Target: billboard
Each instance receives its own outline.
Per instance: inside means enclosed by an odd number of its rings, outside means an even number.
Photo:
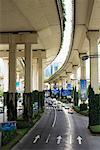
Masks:
[[[59,90],[55,88],[55,89],[52,90],[52,92],[55,96],[56,95],[59,93]]]
[[[82,79],[80,81],[80,96],[81,100],[86,100],[87,96],[87,81]]]
[[[66,90],[62,90],[62,96],[68,96],[68,91]]]
[[[69,82],[67,85],[67,90],[73,90],[72,86]]]

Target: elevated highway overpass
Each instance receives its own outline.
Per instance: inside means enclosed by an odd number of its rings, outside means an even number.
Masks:
[[[50,0],[49,2],[45,0],[39,0],[41,1],[36,0],[32,1],[33,0],[26,1],[28,0],[17,0],[19,1],[14,0],[10,1],[11,0],[5,1],[7,0],[0,0],[0,53],[0,57],[4,59],[10,61],[11,59],[11,64],[9,61],[9,67],[10,69],[13,63],[13,74],[12,71],[9,71],[12,74],[9,76],[16,76],[16,73],[15,75],[16,69],[16,64],[17,64],[17,73],[18,71],[20,75],[22,78],[25,74],[25,64],[27,65],[26,61],[25,63],[25,58],[27,62],[27,58],[28,56],[26,53],[25,49],[30,49],[28,53],[32,51],[32,55],[31,53],[30,58],[28,61],[32,58],[32,62],[30,62],[30,64],[32,69],[32,64],[37,61],[38,57],[42,59],[43,66],[42,67],[44,68],[53,61],[53,60],[57,55],[59,53],[62,39],[63,35],[64,25],[64,14],[62,6],[62,2],[59,0]],[[11,91],[15,91],[15,86],[16,85],[12,85],[13,82],[15,84],[16,77],[15,77],[14,81],[11,81],[11,86],[14,86]],[[9,49],[16,49],[13,56],[9,55],[12,53]],[[29,48],[26,48],[27,43],[31,45]],[[29,89],[31,88],[32,91],[31,85],[29,85]],[[12,45],[17,45],[13,48]],[[8,77],[10,78],[9,83],[12,77]],[[39,86],[40,85],[37,85],[37,90]],[[16,62],[16,61],[13,60],[17,60],[17,63]]]
[[[43,69],[54,60],[55,57],[59,54],[62,41],[63,34],[64,28],[64,11],[62,7],[62,2],[59,0],[0,0],[0,56],[3,60],[7,62],[9,75],[8,78],[8,93],[7,93],[8,120],[17,120],[16,111],[16,103],[17,99],[16,88],[16,80],[19,78],[23,78],[24,86],[23,100],[24,110],[23,120],[29,123],[29,127],[32,122],[33,112],[33,103],[32,90],[38,90],[38,94],[37,105],[39,106],[38,111],[40,108],[40,104],[43,99]],[[81,79],[86,79],[86,66],[85,61],[81,61],[86,55],[95,57],[90,59],[90,77],[91,85],[95,93],[99,95],[98,84],[98,60],[96,56],[98,55],[98,45],[100,38],[100,0],[73,0],[74,12],[74,20],[73,33],[69,49],[68,54],[64,63],[60,69],[47,80],[45,82],[51,83],[56,82],[61,79],[67,79],[64,81],[70,82],[70,75],[73,74],[75,79],[77,78],[76,71],[79,66],[81,67]],[[38,150],[42,148],[42,149],[46,150],[57,149],[57,150],[64,149],[72,149],[76,150],[81,149],[95,149],[99,150],[100,144],[100,137],[96,137],[91,135],[87,130],[88,123],[89,121],[87,117],[82,117],[75,112],[72,116],[67,109],[66,111],[67,103],[60,112],[56,107],[52,107],[47,104],[43,117],[40,120],[35,127],[33,127],[27,136],[18,143],[13,149],[30,149],[34,148]],[[97,121],[99,128],[100,132],[100,117],[99,108],[96,104],[92,112],[93,122]],[[96,112],[93,115],[93,111]],[[95,116],[97,117],[95,120]]]
[[[69,51],[65,61],[61,68],[56,72],[47,80],[49,83],[56,82],[60,79],[64,78],[68,81],[70,82],[70,75],[73,74],[75,75],[75,73],[78,67],[80,66],[81,68],[81,79],[86,79],[86,65],[85,61],[82,61],[82,57],[88,55],[98,55],[98,45],[100,38],[100,31],[99,33],[100,27],[100,1],[98,0],[77,0],[75,1],[74,12],[74,31],[73,35],[72,44]],[[98,93],[98,59],[96,58],[94,59],[90,59],[90,78],[92,86],[93,87],[95,92]]]
[[[1,80],[5,80],[9,81],[5,83],[4,88],[4,92],[6,92],[5,87],[8,93],[7,96],[7,101],[8,105],[12,105],[12,109],[8,108],[8,112],[10,112],[13,120],[17,117],[15,117],[16,107],[16,103],[15,103],[17,96],[16,94],[17,90],[16,86],[16,82],[20,82],[20,79],[23,79],[23,89],[24,95],[25,105],[29,105],[31,98],[30,93],[34,90],[42,91],[43,89],[43,68],[44,68],[50,63],[51,63],[58,54],[60,50],[63,35],[64,27],[64,10],[62,6],[62,1],[58,0],[48,0],[50,1],[44,0],[7,0],[9,1],[4,0],[0,0],[0,56],[4,61],[6,65],[6,67],[2,68],[6,71],[6,76],[4,72],[3,78],[1,75],[0,78]],[[29,108],[25,108],[28,109],[29,112]],[[11,120],[11,118],[9,119],[7,120]]]

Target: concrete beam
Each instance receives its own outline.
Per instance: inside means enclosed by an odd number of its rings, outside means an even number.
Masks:
[[[5,51],[4,49],[4,51],[0,51],[0,58],[3,57],[4,58],[9,57],[9,50]],[[22,51],[18,51],[16,54],[17,57],[24,57],[24,52]]]
[[[39,58],[41,56],[42,59],[46,59],[46,50],[33,50],[33,58]]]
[[[42,59],[46,59],[46,51],[45,50],[41,50],[41,53],[40,50],[36,50],[35,52],[33,49],[32,54],[33,56],[31,57],[35,58],[39,58],[40,54]],[[9,50],[3,50],[5,51],[1,50],[0,53],[0,57],[6,58],[4,57],[9,57]],[[24,50],[20,50],[22,51],[17,51],[16,56],[19,57],[24,57]]]
[[[15,44],[23,44],[28,43],[33,44],[37,44],[37,32],[30,33],[26,32],[28,33],[23,32],[15,33],[17,32],[13,33],[0,33],[0,43],[3,44],[7,44],[8,43],[9,44],[10,43],[10,39],[13,38],[15,39],[13,40],[17,43]]]

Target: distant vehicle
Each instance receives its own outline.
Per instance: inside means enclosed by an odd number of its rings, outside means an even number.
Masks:
[[[62,102],[62,107],[66,108],[65,107],[65,104],[63,103]]]
[[[19,100],[18,98],[17,105],[17,110],[22,110],[23,108],[23,99],[21,97]]]
[[[65,109],[69,109],[69,106],[65,106]]]
[[[58,104],[57,106],[57,110],[60,111],[62,111],[62,107],[61,104]]]
[[[54,101],[52,105],[55,109],[57,107],[57,103],[55,102]]]
[[[69,114],[73,114],[74,113],[72,108],[69,108],[68,111]]]

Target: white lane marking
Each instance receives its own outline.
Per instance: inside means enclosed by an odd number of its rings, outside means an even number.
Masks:
[[[70,144],[72,144],[72,135],[70,135],[69,141],[70,139]]]
[[[82,138],[83,137],[79,136],[77,138],[79,144],[83,143],[82,142]]]
[[[34,138],[36,139],[32,142],[35,144],[40,137],[40,135],[38,135]]]
[[[49,134],[47,138],[46,143],[48,143],[49,142],[50,134]]]
[[[56,118],[57,114],[56,115],[56,110],[55,108],[55,113],[54,120],[52,126],[53,127],[54,127],[56,122]]]
[[[67,115],[69,127],[71,130],[71,123],[67,112]]]
[[[57,138],[57,144],[60,144],[62,138],[63,137],[59,136]]]
[[[72,144],[72,130],[71,132],[72,127],[70,119],[68,115],[68,111],[67,113],[64,109],[64,111],[68,120],[69,130],[70,137],[67,139],[69,139],[69,143]]]

